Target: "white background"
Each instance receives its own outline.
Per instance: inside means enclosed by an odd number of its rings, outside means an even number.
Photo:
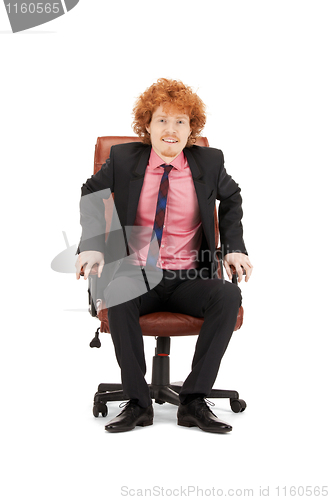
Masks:
[[[179,487],[222,488],[252,488],[258,498],[260,485],[275,499],[278,487],[300,487],[328,485],[329,371],[328,269],[329,89],[329,4],[325,1],[180,1],[175,2],[83,0],[69,13],[45,25],[12,35],[4,6],[0,5],[1,83],[1,218],[2,232],[1,449],[6,465],[3,484],[5,499],[121,498],[121,487],[140,488],[164,487],[163,496]],[[81,185],[92,173],[95,140],[100,135],[131,135],[131,110],[137,96],[160,77],[179,79],[193,88],[207,104],[208,120],[205,132],[211,146],[223,149],[227,170],[242,188],[245,240],[254,269],[250,282],[242,284],[245,324],[233,337],[222,364],[215,387],[238,390],[249,406],[243,414],[233,414],[227,401],[215,400],[215,413],[234,427],[229,435],[215,435],[176,426],[176,407],[155,405],[154,426],[116,435],[104,432],[104,424],[118,413],[118,403],[110,403],[108,419],[92,417],[92,399],[98,383],[121,380],[110,337],[103,334],[101,350],[88,348],[98,322],[87,313],[86,282],[75,280],[74,274],[58,274],[50,269],[52,258],[65,249],[64,230],[71,246],[78,242],[80,233],[78,207]],[[181,380],[188,374],[196,338],[172,339],[172,380]],[[149,378],[155,339],[144,339]]]

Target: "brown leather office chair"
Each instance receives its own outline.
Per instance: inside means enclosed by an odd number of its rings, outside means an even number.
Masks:
[[[155,354],[153,358],[152,379],[149,385],[151,398],[157,403],[162,404],[166,402],[179,406],[179,399],[178,395],[182,382],[170,383],[170,336],[177,336],[198,335],[202,326],[204,319],[176,313],[166,312],[156,312],[139,317],[143,335],[156,337],[156,345]],[[94,397],[93,415],[97,418],[101,413],[104,418],[108,412],[106,402],[111,401],[121,401],[129,398],[124,394],[121,383],[101,383]],[[97,270],[93,269],[89,277],[89,310],[92,316],[96,316],[102,322],[89,346],[94,347],[100,347],[99,332],[105,332],[110,333],[107,314],[107,310],[99,299],[95,305],[93,299],[94,295],[93,290],[97,285]],[[94,169],[94,174],[99,170],[108,157],[112,145],[136,141],[140,141],[139,137],[120,137],[99,137],[95,146]],[[236,413],[244,411],[246,407],[245,401],[239,398],[238,391],[212,389],[209,398],[229,398],[232,411]],[[113,204],[111,199],[105,200],[106,234],[110,229]],[[235,331],[241,327],[243,320],[243,309],[241,305],[238,315]],[[216,207],[215,208],[215,241],[219,244],[219,231]],[[218,252],[219,257],[218,276],[221,277],[223,272],[220,248]],[[197,145],[208,147],[208,139],[201,138],[197,141]],[[233,270],[233,282],[237,284],[237,276]],[[83,268],[80,274],[83,275]]]

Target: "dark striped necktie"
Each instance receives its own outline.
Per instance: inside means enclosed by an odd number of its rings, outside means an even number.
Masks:
[[[159,246],[160,246],[162,237],[166,208],[167,200],[169,185],[168,175],[172,168],[172,165],[162,165],[164,172],[161,180],[158,194],[156,210],[154,224],[153,228],[156,234]]]
[[[169,184],[168,176],[173,166],[164,164],[160,166],[165,169],[161,179],[158,195],[155,216],[153,229],[156,235],[158,243],[158,247],[160,247],[163,233],[163,229],[166,209]],[[158,259],[158,251],[157,256],[155,255],[156,251],[151,249],[152,244],[150,247],[146,263],[155,267]]]

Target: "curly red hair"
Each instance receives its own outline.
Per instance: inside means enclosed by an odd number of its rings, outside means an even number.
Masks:
[[[150,135],[146,129],[150,123],[154,112],[158,107],[162,105],[165,111],[171,113],[173,110],[183,112],[190,117],[190,126],[192,130],[187,143],[187,147],[191,146],[195,143],[206,123],[205,104],[191,88],[185,85],[180,81],[161,78],[142,93],[137,100],[133,109],[134,120],[132,124],[133,130],[141,139],[143,143],[151,144]]]

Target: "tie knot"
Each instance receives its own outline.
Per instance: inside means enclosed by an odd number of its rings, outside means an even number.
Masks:
[[[165,172],[168,174],[171,170],[173,167],[172,165],[168,165],[165,164],[161,166],[163,167]]]

